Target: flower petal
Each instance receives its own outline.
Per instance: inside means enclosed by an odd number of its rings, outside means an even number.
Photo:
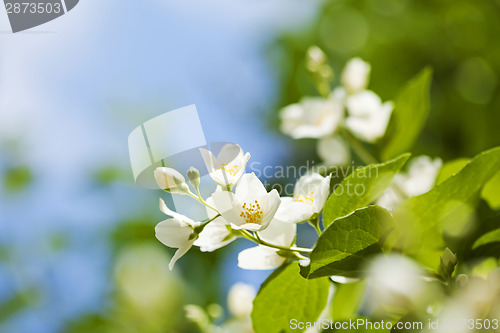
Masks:
[[[257,230],[262,230],[266,229],[274,217],[281,203],[280,199],[279,194],[276,189],[274,189],[265,195],[261,199],[261,203],[263,214],[261,221],[261,227]]]
[[[215,192],[212,196],[213,202],[216,208],[225,220],[236,227],[246,224],[246,220],[241,216],[241,209],[242,203],[239,201],[234,193],[226,191],[221,191],[219,192]]]
[[[317,150],[318,154],[325,164],[330,165],[344,165],[348,164],[351,158],[349,147],[345,141],[339,136],[330,136],[319,139],[317,146]]]
[[[225,240],[230,234],[226,222],[223,218],[219,217],[213,221],[208,224],[199,235],[198,239],[194,243],[194,245],[200,247],[201,252],[211,252],[224,246],[232,242],[237,237],[232,237],[229,239]]]
[[[236,188],[235,193],[236,197],[242,202],[248,199],[257,199],[267,194],[267,191],[262,183],[254,173],[247,173],[242,176]]]
[[[178,248],[182,247],[187,241],[192,232],[193,231],[191,227],[187,226],[182,222],[176,219],[168,219],[161,222],[156,225],[155,230],[156,238],[165,245],[169,247]]]
[[[296,224],[283,222],[274,219],[269,225],[266,229],[258,233],[260,238],[263,240],[276,245],[288,247],[293,245],[296,235],[297,228]]]
[[[186,253],[187,253],[192,246],[194,242],[194,239],[193,239],[191,240],[190,240],[177,250],[174,255],[169,264],[169,269],[172,270],[174,266],[178,259],[179,259]]]
[[[309,219],[313,215],[313,211],[312,206],[302,202],[296,202],[293,198],[289,197],[282,197],[281,200],[281,204],[276,213],[274,218],[280,222],[291,223],[300,223],[305,221]]]
[[[243,269],[254,270],[265,270],[274,269],[278,267],[285,262],[285,258],[278,255],[276,251],[268,247],[261,246],[257,246],[241,251],[238,256],[238,266]]]
[[[178,213],[168,208],[164,201],[160,198],[160,209],[164,214],[168,215],[181,222],[184,222],[184,225],[188,224],[190,225],[194,225],[195,223],[193,220],[184,215]]]

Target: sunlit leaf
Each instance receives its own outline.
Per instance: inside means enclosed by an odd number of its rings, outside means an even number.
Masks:
[[[327,278],[312,280],[307,280],[300,276],[299,272],[299,268],[297,264],[290,264],[279,268],[272,273],[262,285],[253,303],[252,320],[255,332],[261,333],[303,332],[306,329],[294,329],[291,325],[291,320],[294,319],[298,322],[315,322],[325,307],[327,302],[329,287],[329,281]]]
[[[326,203],[323,215],[323,222],[326,228],[336,219],[347,215],[359,208],[365,207],[370,204],[382,194],[390,185],[393,178],[404,165],[410,156],[410,154],[404,154],[395,159],[381,164],[371,165],[357,170],[343,180],[336,188],[334,192],[329,198]]]
[[[429,93],[432,75],[432,70],[429,68],[424,68],[416,77],[409,81],[397,97],[395,101],[395,107],[388,128],[387,134],[381,145],[381,158],[384,160],[390,159],[411,149],[418,138],[427,118],[430,108]]]
[[[393,228],[394,221],[389,212],[384,208],[377,206],[370,206],[365,208],[359,209],[347,216],[336,220],[321,234],[310,256],[310,261],[309,265],[301,268],[301,274],[309,279],[319,277],[337,275],[351,277],[361,276],[364,266],[367,259],[374,254],[381,252],[385,240],[388,234]]]

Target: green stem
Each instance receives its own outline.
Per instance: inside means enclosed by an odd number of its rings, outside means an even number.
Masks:
[[[379,163],[378,159],[370,152],[369,152],[363,144],[356,138],[350,133],[346,130],[342,130],[341,132],[344,137],[348,140],[352,148],[358,157],[362,159],[365,164],[375,164]]]
[[[198,188],[196,189],[197,193],[197,196],[193,193],[191,191],[187,192],[188,195],[202,204],[209,208],[218,213],[218,210],[206,202],[202,197]]]
[[[314,219],[312,219],[307,222],[315,229],[319,236],[322,232],[319,226],[319,220],[317,217]]]
[[[310,249],[303,248],[297,247],[287,247],[274,244],[268,242],[254,236],[252,234],[245,230],[239,230],[242,235],[242,236],[248,239],[253,241],[258,244],[281,250],[297,252],[302,253],[310,253],[313,251]]]
[[[218,214],[213,217],[202,223],[198,226],[194,228],[194,231],[199,234],[200,233],[202,232],[206,225],[208,225],[208,224],[216,219],[222,215],[220,214]]]
[[[362,159],[365,164],[377,164],[381,162],[373,155],[366,148],[359,140],[346,130],[342,130],[343,135],[350,143],[352,148],[358,157]],[[399,185],[394,182],[392,182],[393,187],[403,198],[407,199],[410,197]]]

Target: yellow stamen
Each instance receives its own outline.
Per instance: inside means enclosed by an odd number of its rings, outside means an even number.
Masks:
[[[312,205],[314,202],[314,196],[313,198],[314,192],[310,192],[309,194],[305,196],[301,195],[297,195],[294,200],[297,202],[300,202]]]
[[[260,203],[256,200],[255,199],[254,203],[244,203],[242,206],[242,210],[240,214],[240,217],[244,218],[247,224],[248,223],[261,224],[262,219],[263,215],[263,211],[261,210]]]
[[[237,165],[230,166],[226,163],[224,163],[217,169],[223,169],[228,173],[233,176],[234,176],[238,173],[239,169],[239,166]]]

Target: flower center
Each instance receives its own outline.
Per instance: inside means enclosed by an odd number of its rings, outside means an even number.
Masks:
[[[228,163],[224,163],[217,169],[222,169],[224,170],[231,175],[234,176],[238,173],[239,169],[239,166],[237,165],[229,166]]]
[[[305,203],[311,205],[314,203],[314,196],[313,198],[314,192],[310,192],[309,194],[305,196],[303,195],[297,195],[294,200],[297,202],[300,202]]]
[[[258,201],[256,199],[254,203],[244,203],[242,206],[242,210],[239,216],[245,219],[246,223],[249,223],[260,224],[262,220],[263,214],[263,212]]]

